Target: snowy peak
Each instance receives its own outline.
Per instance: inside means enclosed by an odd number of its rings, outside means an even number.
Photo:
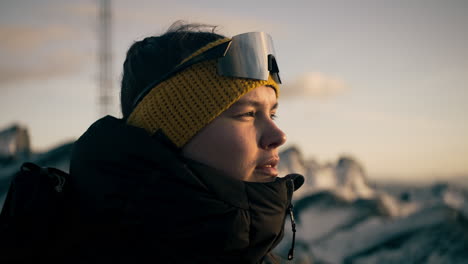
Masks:
[[[30,154],[30,142],[28,130],[24,127],[17,124],[15,124],[5,129],[0,131],[0,164],[4,162],[16,159],[22,158]]]
[[[286,175],[290,173],[297,173],[302,174],[305,178],[305,184],[296,194],[296,199],[315,192],[325,190],[329,190],[340,193],[340,196],[346,197],[352,200],[360,197],[365,198],[370,197],[374,195],[374,191],[369,185],[362,165],[352,157],[346,156],[339,157],[336,162],[321,164],[312,159],[308,160],[304,159],[302,154],[298,147],[293,146],[279,153],[281,161],[279,165],[279,169],[280,175]]]
[[[358,195],[356,196],[363,197],[368,197],[372,196],[374,192],[369,186],[363,167],[357,161],[350,157],[340,157],[335,168],[335,172],[336,176],[339,186],[347,187],[351,191]]]
[[[292,172],[300,174],[305,175],[307,170],[304,161],[302,157],[302,154],[298,148],[294,146],[291,147],[283,151],[279,154],[280,158],[279,171],[280,169],[280,175],[284,175],[288,174]]]

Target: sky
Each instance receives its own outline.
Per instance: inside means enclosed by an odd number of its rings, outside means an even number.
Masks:
[[[352,156],[361,163],[370,179],[426,182],[468,175],[468,33],[468,1],[462,0],[388,0],[384,0],[233,1],[142,1],[120,1],[112,1],[112,54],[113,106],[109,114],[119,117],[119,83],[126,51],[133,42],[148,36],[161,34],[176,20],[217,25],[219,33],[229,36],[252,31],[265,31],[273,37],[282,81],[278,124],[289,137],[283,149],[293,145],[299,146],[306,159],[314,159],[320,162],[334,162],[342,155]],[[49,0],[38,1],[12,0],[0,0],[0,130],[16,123],[28,127],[34,151],[43,151],[77,138],[100,116],[97,100],[98,91],[97,28],[98,0],[67,1]]]

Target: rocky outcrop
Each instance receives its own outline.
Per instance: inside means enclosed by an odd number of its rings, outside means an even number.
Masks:
[[[302,174],[305,178],[305,184],[295,195],[295,199],[301,198],[316,192],[326,190],[338,192],[340,196],[344,196],[348,199],[367,198],[371,197],[375,194],[373,189],[369,186],[363,166],[352,157],[345,156],[339,157],[335,163],[320,164],[316,161],[312,159],[306,160],[302,155],[298,147],[294,146],[283,151],[279,154],[281,160],[279,166],[279,171],[280,175],[286,175],[290,173],[297,173]]]
[[[14,161],[26,158],[31,154],[30,144],[30,140],[28,130],[24,127],[18,124],[15,124],[5,129],[0,131],[0,166],[7,164]]]

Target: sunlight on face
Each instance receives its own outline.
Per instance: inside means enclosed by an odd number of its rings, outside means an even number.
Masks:
[[[206,126],[183,147],[183,154],[187,157],[215,168],[225,173],[229,176],[245,181],[256,182],[264,182],[273,181],[278,175],[277,165],[279,161],[278,147],[285,143],[287,137],[277,126],[274,121],[278,105],[275,91],[272,87],[262,86],[256,88],[243,96],[228,109]]]

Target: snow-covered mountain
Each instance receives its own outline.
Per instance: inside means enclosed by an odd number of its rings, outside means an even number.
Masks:
[[[18,124],[14,124],[9,127],[5,129],[0,131],[0,166],[8,162],[16,159],[20,159],[26,157],[30,154],[30,140],[27,128],[24,127]]]
[[[296,241],[296,259],[294,263],[464,263],[468,260],[468,195],[466,190],[446,184],[439,184],[424,188],[406,190],[399,193],[386,191],[382,189],[374,189],[368,182],[362,165],[351,157],[340,157],[336,163],[320,164],[312,160],[306,162],[296,146],[281,152],[280,172],[284,174],[296,172],[304,173],[306,180],[303,188],[294,201],[297,228]],[[289,219],[285,226],[285,237],[275,251],[285,257],[291,245],[292,235]]]
[[[278,167],[280,175],[286,175],[290,173],[297,173],[302,174],[305,178],[305,185],[295,193],[295,200],[318,191],[328,190],[350,199],[374,197],[375,193],[368,183],[363,166],[351,157],[340,157],[336,163],[319,164],[316,160],[305,160],[302,155],[298,147],[293,146],[285,150],[280,153],[280,163]]]

